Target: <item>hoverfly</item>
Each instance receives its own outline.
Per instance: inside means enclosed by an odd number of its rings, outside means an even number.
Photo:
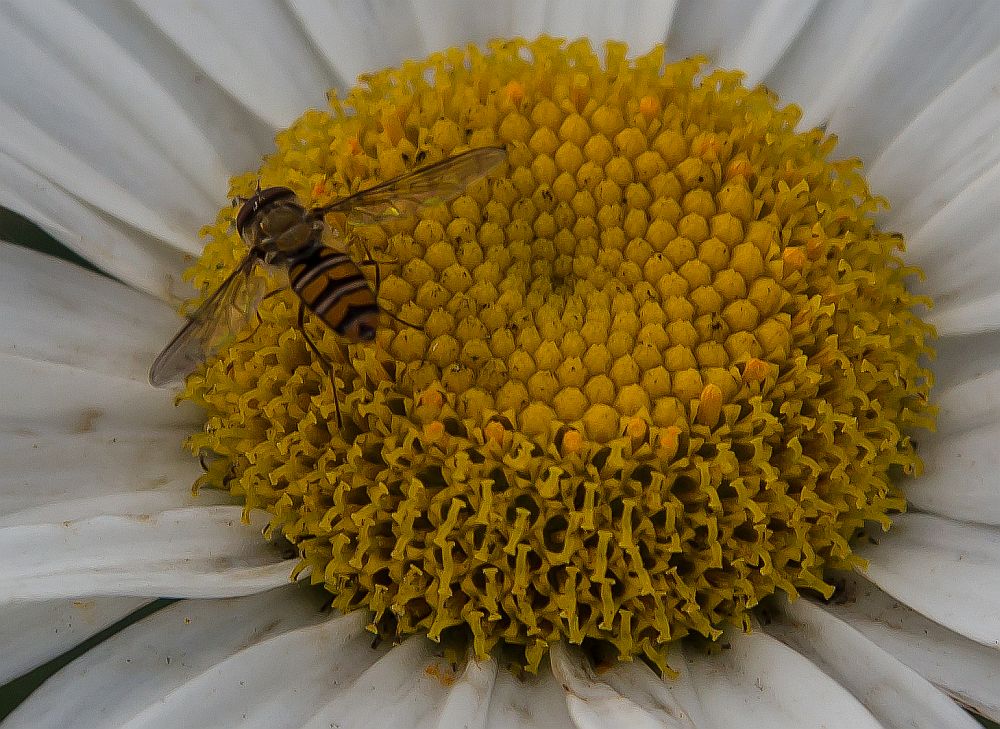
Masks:
[[[305,309],[319,317],[328,327],[352,344],[374,340],[380,315],[385,312],[377,302],[376,294],[356,262],[347,254],[324,245],[325,216],[330,213],[344,213],[348,224],[367,225],[414,214],[422,206],[446,201],[462,192],[470,183],[483,176],[507,158],[503,147],[484,147],[457,154],[326,205],[309,209],[302,206],[291,189],[277,186],[261,190],[243,204],[235,220],[237,232],[250,249],[246,257],[198,309],[154,361],[149,372],[149,382],[158,388],[182,379],[244,329],[264,297],[263,279],[254,274],[257,263],[277,266],[287,271],[289,288],[300,298],[298,325],[314,354],[326,361],[304,330]]]

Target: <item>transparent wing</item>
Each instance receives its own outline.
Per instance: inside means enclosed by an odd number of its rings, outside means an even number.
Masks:
[[[413,215],[420,207],[446,201],[460,194],[470,183],[483,176],[506,159],[505,149],[498,147],[483,147],[464,152],[387,181],[367,190],[362,191],[315,211],[319,216],[333,211],[346,214],[348,223],[360,225],[382,222],[389,219]]]
[[[250,253],[218,288],[192,315],[190,319],[157,357],[149,370],[149,381],[153,386],[161,387],[180,380],[222,347],[232,342],[237,334],[248,324],[263,296],[265,285],[264,278],[252,275],[258,257]]]

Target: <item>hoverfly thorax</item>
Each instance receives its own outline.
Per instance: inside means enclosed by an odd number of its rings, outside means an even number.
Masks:
[[[333,367],[305,329],[305,317],[307,312],[349,343],[359,344],[373,341],[383,315],[410,327],[416,326],[383,309],[378,303],[379,261],[366,252],[366,259],[356,261],[341,247],[329,245],[337,236],[323,222],[329,213],[342,215],[348,225],[371,225],[415,214],[422,206],[450,200],[507,158],[503,147],[484,147],[460,153],[319,207],[305,208],[289,187],[271,187],[258,191],[241,205],[235,220],[236,230],[249,249],[241,262],[202,304],[155,360],[148,375],[153,386],[162,386],[184,377],[221,348],[230,343],[251,322],[261,301],[282,289],[266,292],[266,279],[254,273],[259,264],[273,264],[285,269],[288,287],[299,299],[297,326],[314,356]],[[375,288],[362,271],[362,266],[374,266]]]
[[[318,245],[318,235],[322,232],[323,224],[300,204],[292,190],[282,187],[271,187],[258,192],[243,204],[236,218],[236,230],[250,248],[259,252],[264,261],[275,264],[287,263],[289,259]]]

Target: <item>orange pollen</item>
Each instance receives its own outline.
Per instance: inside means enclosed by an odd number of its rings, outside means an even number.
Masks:
[[[725,174],[725,179],[730,180],[736,177],[748,178],[752,171],[752,166],[750,162],[746,157],[741,156],[735,158],[728,163]]]
[[[440,421],[433,421],[426,424],[423,429],[425,437],[431,441],[439,441],[445,436],[445,429],[444,424]]]
[[[420,394],[420,404],[425,406],[439,409],[443,406],[444,400],[442,393],[436,389],[429,389]]]
[[[721,389],[715,384],[709,383],[703,388],[700,398],[700,403],[697,414],[697,419],[699,423],[711,427],[717,424],[721,413],[721,409],[723,402],[723,397]]]
[[[660,102],[655,96],[647,95],[641,98],[639,102],[639,110],[642,115],[648,119],[651,119],[659,113],[660,109]]]
[[[626,426],[626,435],[636,444],[646,439],[648,435],[648,426],[645,421],[637,417],[633,417],[628,422]]]
[[[763,382],[766,378],[770,369],[770,365],[766,361],[756,358],[750,358],[744,366],[743,378],[745,382],[754,382],[758,383]]]
[[[786,268],[792,271],[797,271],[802,269],[807,260],[807,256],[800,247],[788,247],[782,253],[782,257]]]
[[[519,82],[515,80],[512,80],[503,87],[503,95],[512,105],[519,107],[525,95],[525,87]]]
[[[487,424],[484,428],[484,433],[488,439],[498,442],[502,442],[506,434],[506,430],[502,424],[496,421],[494,421]]]
[[[564,455],[567,455],[580,452],[583,445],[583,438],[581,433],[575,429],[568,429],[563,436],[561,444],[561,450]]]
[[[658,445],[662,455],[669,459],[676,455],[679,447],[679,440],[682,432],[680,428],[676,426],[668,426],[660,431],[658,439]]]

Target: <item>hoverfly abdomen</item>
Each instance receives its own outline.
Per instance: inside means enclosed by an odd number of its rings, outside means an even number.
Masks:
[[[322,319],[328,327],[352,343],[370,341],[374,338],[380,311],[374,291],[356,263],[347,255],[328,248],[316,247],[305,257],[297,259],[289,270],[289,280],[292,288],[309,310]]]

